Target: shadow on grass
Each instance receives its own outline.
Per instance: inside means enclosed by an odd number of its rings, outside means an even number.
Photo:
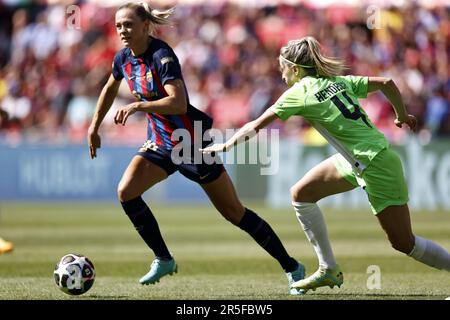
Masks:
[[[316,293],[308,294],[301,296],[296,297],[307,299],[311,298],[312,299],[317,298],[342,300],[351,299],[384,299],[397,300],[420,299],[439,299],[444,296],[441,294],[415,294],[377,293],[366,293],[362,294],[348,293],[341,293],[337,294],[333,293]]]
[[[89,299],[107,300],[126,300],[131,298],[129,296],[121,295],[89,295],[82,298]]]

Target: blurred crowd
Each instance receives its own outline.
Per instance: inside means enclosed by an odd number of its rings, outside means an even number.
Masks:
[[[217,129],[235,128],[258,116],[275,101],[287,87],[281,81],[277,58],[280,47],[289,40],[311,35],[320,41],[326,54],[345,59],[349,67],[348,74],[389,76],[399,87],[409,111],[419,118],[419,135],[426,141],[440,137],[450,137],[450,63],[450,7],[424,8],[413,4],[399,8],[386,8],[371,14],[364,8],[335,6],[321,9],[284,5],[259,8],[244,8],[229,4],[198,6],[177,6],[173,18],[175,25],[158,29],[157,35],[171,45],[179,57],[192,104],[213,116]],[[0,124],[0,139],[11,144],[26,142],[65,143],[85,143],[87,129],[100,91],[111,71],[111,64],[115,53],[121,46],[114,27],[114,8],[103,8],[93,4],[80,2],[78,11],[72,11],[63,6],[34,5],[20,6],[0,5],[0,106],[10,113],[10,120]],[[386,99],[380,94],[374,94],[360,102],[373,121],[393,143],[401,143],[409,131],[395,128],[393,111]],[[113,125],[111,110],[101,128],[105,143],[128,144],[136,145],[146,139],[145,116],[134,116],[125,127]],[[315,132],[298,116],[284,123],[278,122],[273,126],[281,128],[282,136],[297,138],[307,144],[323,143]],[[124,85],[112,108],[134,101]]]

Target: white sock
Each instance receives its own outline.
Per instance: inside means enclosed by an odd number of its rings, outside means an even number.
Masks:
[[[415,245],[413,249],[408,255],[418,261],[430,266],[439,269],[443,269],[450,272],[450,254],[443,248],[437,244],[430,240],[415,236]]]
[[[323,268],[330,269],[334,268],[336,264],[335,258],[328,237],[326,225],[321,211],[316,203],[292,202],[296,213],[297,218],[301,225],[306,235],[306,236],[313,246],[319,260],[319,266]]]

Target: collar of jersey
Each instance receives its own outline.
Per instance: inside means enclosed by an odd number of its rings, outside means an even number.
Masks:
[[[149,50],[150,50],[153,45],[155,38],[151,36],[148,36],[152,39],[151,40],[146,50],[142,53],[138,55],[132,55],[134,54],[130,51],[132,50],[128,48],[130,53],[130,58],[131,56],[132,61],[135,61],[147,54]]]

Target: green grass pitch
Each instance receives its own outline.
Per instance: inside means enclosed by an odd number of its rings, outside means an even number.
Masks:
[[[368,210],[343,212],[324,209],[333,248],[344,273],[344,285],[339,289],[320,288],[301,297],[292,297],[287,294],[287,282],[281,267],[246,234],[223,219],[211,206],[178,206],[152,205],[169,248],[179,263],[179,274],[163,278],[159,284],[152,286],[141,286],[137,280],[147,272],[153,257],[119,206],[114,204],[33,204],[3,203],[0,207],[0,236],[14,242],[16,246],[12,253],[0,255],[0,299],[169,299],[173,300],[206,299],[268,299],[431,299],[442,300],[450,295],[450,274],[427,267],[393,250],[390,246],[375,217]],[[291,209],[275,210],[259,205],[248,205],[269,222],[279,235],[291,255],[303,262],[306,266],[308,275],[316,270],[317,262],[312,247],[307,241]],[[93,288],[83,296],[74,297],[66,295],[57,288],[53,281],[53,267],[60,257],[71,252],[86,254],[93,262],[97,275]],[[450,212],[415,212],[411,215],[416,234],[432,239],[450,250]],[[372,273],[368,273],[368,268],[371,264],[380,267],[381,289],[367,289],[367,282]]]

